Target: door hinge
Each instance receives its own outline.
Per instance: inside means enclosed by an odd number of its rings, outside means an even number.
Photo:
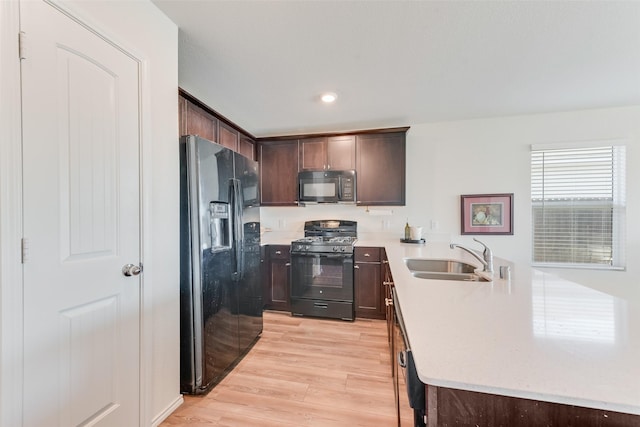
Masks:
[[[22,264],[25,264],[28,260],[28,252],[29,248],[28,243],[28,239],[22,237],[21,242],[21,260]]]
[[[21,60],[26,59],[26,33],[20,30],[18,39],[19,45],[19,51],[18,49],[19,55],[19,59]]]

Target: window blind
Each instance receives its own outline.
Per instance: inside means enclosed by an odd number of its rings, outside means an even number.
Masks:
[[[533,263],[540,265],[624,268],[625,180],[625,146],[606,146],[600,147],[557,149],[533,149],[531,157],[531,182],[533,241]]]

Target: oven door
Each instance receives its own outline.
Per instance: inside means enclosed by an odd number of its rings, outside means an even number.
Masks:
[[[291,297],[295,298],[340,301],[353,301],[353,254],[315,253],[306,253],[302,254],[293,252],[291,256]]]

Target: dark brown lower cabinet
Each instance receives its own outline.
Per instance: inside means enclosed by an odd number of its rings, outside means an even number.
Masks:
[[[569,426],[580,427],[635,427],[640,426],[640,416],[591,408],[519,398],[426,385],[427,427],[464,426],[492,427],[497,426],[513,427],[550,426],[565,427]]]
[[[266,249],[266,261],[265,276],[263,285],[264,293],[264,305],[266,309],[285,311],[290,311],[290,245],[268,245]]]
[[[355,247],[354,280],[354,298],[356,318],[362,318],[385,319],[386,313],[384,302],[384,294],[382,282],[381,257],[382,248],[376,247]]]
[[[389,343],[392,343],[393,320],[393,310],[392,289],[394,285],[385,249],[381,248],[381,267],[383,291],[383,299],[382,303],[385,311],[385,318],[387,322],[387,335]]]
[[[394,309],[393,304],[392,291],[394,284],[389,265],[385,249],[381,248],[381,264],[383,292],[383,300],[382,304],[384,305],[385,313],[385,317],[387,325],[387,335],[390,354],[392,376],[394,376],[396,364],[394,363],[395,359],[394,334]]]

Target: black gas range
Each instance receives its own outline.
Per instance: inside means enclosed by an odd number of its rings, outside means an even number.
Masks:
[[[305,237],[292,242],[291,251],[291,300],[292,314],[300,316],[304,315],[354,320],[353,285],[353,257],[354,247],[357,237],[357,225],[356,221],[338,220],[317,220],[305,222]]]
[[[353,249],[356,239],[355,237],[326,237],[315,236],[311,237],[306,237],[293,241],[291,245],[291,253],[317,253],[321,252],[336,253],[353,253]]]

